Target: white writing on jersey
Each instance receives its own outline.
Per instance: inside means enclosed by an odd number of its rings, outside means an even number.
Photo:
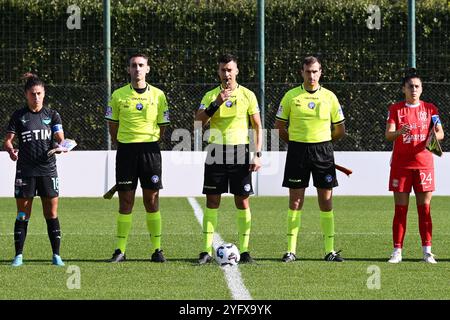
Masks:
[[[45,129],[37,129],[39,130],[25,131],[21,133],[22,138],[22,142],[27,142],[32,141],[33,135],[35,141],[38,140],[50,140],[51,136],[51,130]]]

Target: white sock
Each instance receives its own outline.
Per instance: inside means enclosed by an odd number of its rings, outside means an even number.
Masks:
[[[402,252],[402,248],[394,248],[393,253],[394,254],[400,254],[401,256]]]
[[[431,246],[422,246],[423,252],[425,254],[431,254]]]

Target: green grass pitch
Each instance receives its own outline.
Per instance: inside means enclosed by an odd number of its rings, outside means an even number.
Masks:
[[[13,227],[15,216],[15,201],[11,198],[0,198],[0,299],[87,299],[224,300],[232,299],[223,272],[216,263],[199,267],[196,262],[202,241],[201,229],[186,198],[161,198],[160,205],[163,218],[163,232],[162,245],[168,261],[163,264],[149,263],[151,249],[143,212],[142,199],[137,198],[133,218],[133,227],[128,241],[127,262],[113,265],[105,262],[114,250],[118,199],[106,200],[94,198],[61,198],[59,212],[63,236],[61,254],[67,266],[58,268],[50,264],[51,252],[40,202],[36,197],[24,252],[24,266],[16,269],[10,266],[13,255]],[[399,265],[391,265],[386,262],[391,252],[391,225],[393,213],[393,197],[340,197],[334,199],[336,233],[335,244],[347,261],[343,263],[331,263],[323,261],[323,244],[319,224],[317,197],[308,197],[305,203],[297,253],[299,260],[285,265],[280,260],[286,248],[285,230],[288,197],[251,197],[252,219],[251,252],[257,263],[252,265],[238,265],[243,281],[254,300],[336,299],[450,299],[449,281],[450,253],[450,240],[449,197],[434,197],[432,202],[433,232],[433,249],[439,264],[431,265],[421,262],[421,248],[414,197],[411,198],[403,260]],[[237,243],[233,198],[224,196],[219,213],[218,232],[224,240]],[[80,269],[80,289],[70,289],[71,265]],[[374,269],[379,270],[379,289],[366,285],[372,283]],[[196,198],[203,207],[204,198]]]

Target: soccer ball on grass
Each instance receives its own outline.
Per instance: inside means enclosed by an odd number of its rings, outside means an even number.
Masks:
[[[232,243],[225,243],[216,248],[215,254],[215,258],[218,264],[222,266],[229,265],[237,265],[240,259],[240,254],[238,248]]]

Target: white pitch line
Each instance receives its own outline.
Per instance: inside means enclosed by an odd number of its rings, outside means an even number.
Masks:
[[[225,266],[221,267],[225,275],[226,281],[231,293],[233,300],[253,300],[248,290],[245,286],[242,279],[241,274],[237,266]],[[198,222],[202,227],[203,221],[203,211],[196,199],[192,197],[187,197],[188,201],[193,209]],[[213,238],[213,247],[215,248],[224,242],[223,240],[216,231]]]

